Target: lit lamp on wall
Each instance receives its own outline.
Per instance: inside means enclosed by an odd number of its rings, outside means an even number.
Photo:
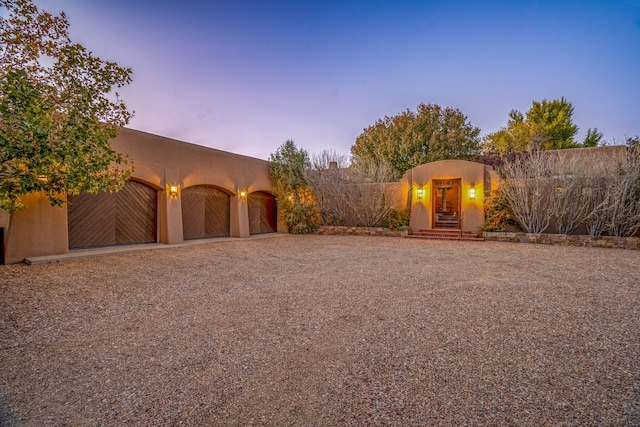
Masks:
[[[424,194],[424,190],[422,188],[418,188],[416,192],[417,199],[418,201],[422,201]]]
[[[241,201],[246,201],[247,197],[247,191],[245,190],[240,190],[239,192],[239,196]]]
[[[179,192],[179,185],[173,184],[169,186],[169,194],[171,199],[176,199]]]
[[[471,200],[475,200],[476,193],[475,186],[471,186],[469,189],[469,199]]]

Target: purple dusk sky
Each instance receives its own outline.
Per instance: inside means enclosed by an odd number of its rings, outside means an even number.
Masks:
[[[289,138],[312,154],[327,149],[346,154],[363,129],[386,115],[391,116],[424,102],[460,109],[485,135],[506,125],[510,109],[528,111],[532,101],[564,97],[574,105],[574,122],[581,128],[577,139],[582,140],[588,128],[599,127],[608,143],[622,143],[626,136],[640,135],[640,0],[596,0],[480,1],[466,0],[418,1],[298,0],[290,1],[44,0],[35,0],[40,7],[51,12],[65,11],[70,22],[72,38],[99,56],[133,68],[133,83],[120,93],[135,116],[129,127],[202,145],[265,159]]]

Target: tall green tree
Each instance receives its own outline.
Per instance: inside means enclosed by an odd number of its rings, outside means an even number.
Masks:
[[[489,152],[493,151],[502,154],[509,152],[522,152],[534,149],[542,149],[546,150],[585,147],[592,147],[601,144],[603,135],[596,128],[588,130],[586,137],[582,143],[578,143],[575,138],[579,129],[573,122],[574,106],[563,97],[549,101],[545,99],[533,102],[531,108],[524,114],[517,110],[512,110],[509,114],[509,119],[506,126],[496,132],[483,136],[483,142],[484,150]]]
[[[574,106],[563,98],[549,101],[545,99],[539,102],[534,101],[532,106],[526,114],[526,120],[534,133],[539,132],[546,136],[546,140],[543,144],[545,149],[555,149],[572,148],[576,146],[574,138],[578,131],[578,127],[573,123],[572,118]]]
[[[277,202],[279,212],[290,232],[294,234],[305,234],[315,231],[320,221],[313,197],[305,176],[305,171],[311,167],[308,152],[302,148],[298,148],[292,140],[286,140],[275,152],[270,154],[269,163],[270,178]]]
[[[421,103],[415,111],[407,110],[395,116],[377,120],[375,124],[364,129],[351,148],[352,162],[358,164],[386,165],[392,170],[392,179],[399,179],[407,170],[424,163],[440,160],[453,159],[472,160],[480,151],[479,128],[474,127],[460,110],[447,107],[443,108],[438,105]]]
[[[64,13],[53,15],[40,9],[30,0],[0,0],[0,207],[10,214],[25,207],[20,199],[29,193],[43,191],[53,205],[62,205],[68,196],[82,192],[115,191],[122,187],[133,169],[126,158],[112,149],[109,142],[121,127],[128,123],[132,115],[114,90],[130,83],[131,70],[95,56],[83,46],[70,40],[68,31],[69,24]]]

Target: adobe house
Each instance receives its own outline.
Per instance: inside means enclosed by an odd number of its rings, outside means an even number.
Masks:
[[[484,221],[483,199],[490,194],[492,182],[492,168],[483,164],[461,160],[444,160],[421,165],[407,171],[401,180],[402,187],[408,189],[407,193],[406,206],[410,206],[410,225],[413,230],[431,230],[440,229],[465,230],[477,234]]]
[[[276,203],[269,178],[269,165],[267,161],[200,146],[135,130],[123,128],[111,144],[115,150],[128,156],[135,168],[131,178],[119,193],[80,194],[61,207],[51,207],[44,194],[34,193],[22,198],[28,209],[15,213],[10,239],[5,235],[4,263],[8,264],[21,262],[30,257],[65,254],[74,249],[154,242],[176,244],[192,239],[219,237],[246,237],[255,234],[283,231],[284,227],[279,224]],[[478,163],[456,160],[447,160],[422,165],[408,171],[398,183],[389,183],[400,192],[402,200],[399,206],[411,206],[411,226],[414,230],[442,228],[468,230],[476,234],[484,221],[483,198],[490,190],[490,168]],[[8,228],[8,215],[0,209],[0,228]]]
[[[74,249],[142,243],[178,244],[186,240],[217,237],[247,237],[254,234],[284,231],[280,222],[269,176],[269,165],[267,161],[200,146],[135,130],[124,128],[112,142],[113,148],[129,157],[136,167],[130,180],[119,193],[83,194],[72,198],[62,207],[52,207],[43,194],[35,193],[22,198],[28,209],[15,213],[10,238],[6,234],[9,220],[7,213],[0,209],[0,243],[4,242],[4,253],[0,250],[0,263],[18,263],[29,257],[64,254]],[[410,207],[410,225],[413,230],[458,230],[478,233],[484,221],[483,201],[499,183],[491,167],[478,163],[460,160],[444,160],[418,166],[406,172],[401,181],[389,184],[400,197],[397,208]],[[600,147],[591,149],[562,150],[562,156],[604,155],[607,159],[619,158],[624,152],[624,147]]]
[[[29,257],[64,254],[72,249],[127,244],[156,242],[168,244],[180,243],[185,240],[214,237],[246,237],[255,234],[278,231],[276,206],[269,177],[269,167],[267,161],[200,146],[135,130],[124,128],[112,142],[112,148],[129,156],[135,168],[131,179],[119,193],[83,194],[70,199],[63,207],[51,207],[43,194],[35,193],[22,198],[28,209],[14,213],[11,235],[8,240],[5,234],[4,264],[17,263]],[[0,228],[8,229],[8,215],[0,209]]]

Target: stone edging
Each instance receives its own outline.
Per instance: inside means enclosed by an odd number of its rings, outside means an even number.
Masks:
[[[395,237],[401,237],[406,236],[407,231],[392,230],[382,227],[362,227],[340,226],[320,226],[316,233],[320,235],[349,235],[372,236]]]
[[[524,243],[531,243],[557,245],[613,248],[617,248],[635,250],[640,250],[640,238],[636,237],[618,237],[608,236],[594,237],[587,235],[540,234],[535,233],[513,232],[483,232],[483,236],[486,241],[515,242]]]

